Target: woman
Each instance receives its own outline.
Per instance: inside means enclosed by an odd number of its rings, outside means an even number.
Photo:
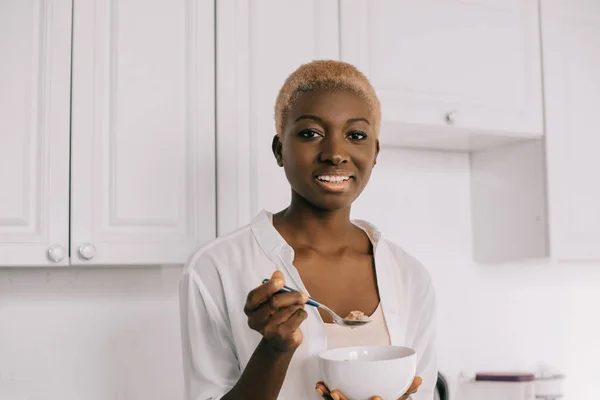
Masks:
[[[350,221],[350,206],[367,184],[379,152],[380,105],[373,89],[364,75],[351,65],[335,61],[316,61],[302,66],[287,79],[278,96],[275,108],[276,132],[272,147],[278,165],[284,168],[292,193],[290,206],[275,215],[263,211],[248,225],[197,250],[189,259],[180,288],[185,383],[187,400],[226,399],[344,399],[343,394],[319,382],[318,354],[328,348],[362,344],[404,345],[418,350],[417,377],[406,395],[415,400],[432,400],[437,374],[434,347],[434,293],[428,274],[420,264],[398,247],[384,239],[375,227],[363,221]],[[343,316],[354,310],[360,310],[374,319],[366,326],[352,330],[334,325],[329,315],[305,304],[308,293]],[[294,287],[300,292],[275,294],[285,284]]]

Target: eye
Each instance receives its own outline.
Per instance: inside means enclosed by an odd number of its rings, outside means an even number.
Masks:
[[[319,136],[321,136],[320,132],[317,131],[313,129],[308,129],[301,131],[298,135],[302,138],[309,139],[313,139]]]
[[[353,132],[349,132],[347,136],[349,139],[354,140],[360,141],[366,139],[367,137],[366,133],[365,133],[361,131],[351,131]]]

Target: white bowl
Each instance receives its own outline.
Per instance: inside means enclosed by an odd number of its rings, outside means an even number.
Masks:
[[[398,399],[408,390],[415,376],[416,368],[416,353],[413,349],[397,346],[359,346],[327,350],[319,355],[319,359],[322,377],[325,384],[332,390],[336,389],[340,391],[351,400],[367,400],[376,395],[386,399]]]

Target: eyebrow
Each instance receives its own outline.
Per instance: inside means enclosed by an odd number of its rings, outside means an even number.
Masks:
[[[347,120],[347,124],[348,123],[360,122],[361,121],[366,123],[370,125],[370,122],[365,118],[360,117],[358,118],[354,118]]]
[[[320,123],[322,123],[323,122],[321,118],[313,115],[302,115],[295,119],[295,122],[297,122],[304,119],[308,119],[316,121]],[[359,122],[361,121],[366,123],[370,125],[370,122],[365,118],[360,117],[358,118],[352,118],[346,121],[346,123],[350,123]]]
[[[297,122],[304,119],[309,119],[314,120],[318,122],[322,123],[322,119],[316,116],[310,115],[302,115],[295,119],[295,122]]]

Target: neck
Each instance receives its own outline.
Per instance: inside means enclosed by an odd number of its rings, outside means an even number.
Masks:
[[[290,206],[276,215],[274,221],[275,226],[288,242],[292,242],[317,248],[331,246],[348,246],[349,238],[355,227],[350,220],[350,206],[342,209],[332,210],[325,210],[314,206],[293,192]]]

